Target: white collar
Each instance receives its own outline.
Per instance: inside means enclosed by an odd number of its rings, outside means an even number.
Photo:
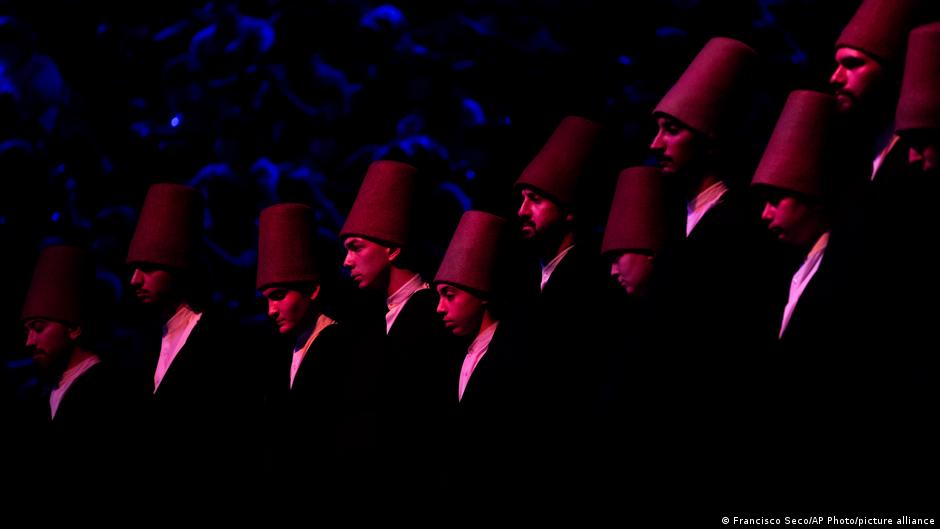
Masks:
[[[688,236],[704,215],[719,202],[721,198],[729,189],[724,182],[719,180],[719,181],[705,189],[692,200],[687,203],[687,218],[686,231]]]
[[[542,276],[540,288],[543,290],[550,277],[561,261],[573,248],[575,244],[572,244],[562,251],[547,264],[542,267]]]
[[[165,336],[170,333],[175,333],[187,326],[193,319],[201,316],[201,313],[195,312],[187,303],[182,303],[176,312],[166,323],[163,327],[163,335]]]
[[[499,322],[494,322],[485,329],[481,331],[468,348],[468,354],[475,354],[479,352],[479,350],[487,348],[495,333]]]
[[[423,280],[419,274],[415,274],[412,278],[399,288],[397,291],[387,298],[386,305],[390,310],[404,303],[416,292],[429,287],[429,285]]]

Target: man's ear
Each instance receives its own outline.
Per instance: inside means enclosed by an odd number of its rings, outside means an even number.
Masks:
[[[318,284],[313,290],[309,296],[310,301],[314,301],[317,299],[321,289],[320,285]]]
[[[77,326],[68,328],[68,333],[69,337],[72,341],[76,341],[82,334],[82,330],[81,326]]]
[[[565,215],[565,221],[570,224],[575,222],[575,217],[574,213],[569,213]]]
[[[389,262],[393,262],[397,259],[400,254],[401,248],[388,248],[388,256]]]

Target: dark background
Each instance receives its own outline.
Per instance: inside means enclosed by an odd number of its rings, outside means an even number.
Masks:
[[[589,187],[587,226],[602,229],[616,175],[625,166],[650,162],[647,148],[655,130],[649,112],[710,37],[730,35],[761,51],[766,68],[758,80],[752,123],[734,150],[744,169],[754,166],[788,92],[797,88],[824,89],[834,66],[832,45],[860,2],[853,0],[661,1],[657,2],[563,1],[336,2],[314,1],[124,2],[0,0],[0,241],[6,286],[0,311],[0,346],[5,376],[14,381],[29,361],[23,360],[19,314],[35,258],[41,245],[62,241],[82,243],[93,249],[98,266],[98,312],[108,322],[101,347],[130,354],[135,346],[124,256],[147,186],[159,180],[188,183],[206,191],[211,299],[231,309],[246,325],[265,326],[264,310],[253,288],[257,214],[275,202],[298,201],[314,205],[334,270],[339,270],[340,244],[336,237],[370,160],[390,157],[415,163],[429,181],[430,207],[424,212],[429,254],[440,255],[462,210],[473,207],[511,214],[516,201],[510,186],[563,116],[577,113],[607,123],[611,141]]]

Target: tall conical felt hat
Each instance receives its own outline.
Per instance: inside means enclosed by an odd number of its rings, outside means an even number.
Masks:
[[[790,93],[752,181],[752,185],[766,185],[800,193],[818,199],[823,196],[823,184],[827,169],[826,158],[835,121],[835,98],[828,94],[807,90],[799,90]]]
[[[758,65],[759,56],[755,50],[741,42],[730,38],[717,37],[710,40],[694,59],[676,83],[656,106],[654,114],[667,114],[679,120],[688,126],[713,138],[722,138],[731,129],[739,126],[749,100],[749,90]]]
[[[408,245],[411,228],[412,206],[413,208],[417,186],[417,169],[410,165],[394,161],[382,160],[371,163],[356,199],[340,233],[340,237],[360,236],[376,240],[400,247]]]
[[[924,4],[923,0],[865,0],[844,29],[837,41],[836,48],[847,47],[857,49],[885,63],[898,66],[902,66],[909,32],[917,24],[918,16]]]
[[[601,138],[602,128],[601,124],[582,117],[570,116],[564,118],[540,151],[524,170],[515,184],[516,189],[522,186],[531,186],[562,205],[570,205],[576,201],[578,184],[590,166],[591,158],[597,150]]]
[[[160,183],[150,187],[146,196],[128,252],[127,263],[150,263],[178,269],[191,269],[197,265],[202,244],[202,228],[204,211],[203,198],[200,192],[194,188],[180,184]]]
[[[464,213],[451,240],[441,265],[435,277],[435,282],[449,283],[469,288],[482,293],[491,293],[494,286],[494,279],[501,240],[505,232],[506,220],[500,217],[486,212],[470,210]]]
[[[910,35],[901,93],[896,114],[896,130],[900,132],[917,129],[940,129],[940,21],[916,28]]]
[[[38,318],[54,320],[72,324],[82,324],[85,319],[85,307],[88,302],[88,293],[93,277],[93,269],[90,258],[86,251],[78,247],[65,245],[57,245],[44,248],[37,261],[22,312],[23,321]]]
[[[287,203],[270,206],[261,212],[259,222],[258,268],[255,287],[260,290],[272,285],[294,283],[315,283],[319,281],[319,269],[314,249],[315,245],[316,229],[313,210],[308,206],[302,204]]]
[[[665,194],[663,184],[663,177],[659,169],[648,167],[632,167],[623,170],[619,176],[601,248],[602,253],[627,250],[647,250],[655,253],[661,250],[666,243],[667,221],[665,214]]]

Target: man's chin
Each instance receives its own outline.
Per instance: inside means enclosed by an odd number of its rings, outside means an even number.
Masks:
[[[836,97],[836,110],[840,113],[847,113],[852,111],[855,105],[854,99],[848,95],[842,94],[838,94]]]

